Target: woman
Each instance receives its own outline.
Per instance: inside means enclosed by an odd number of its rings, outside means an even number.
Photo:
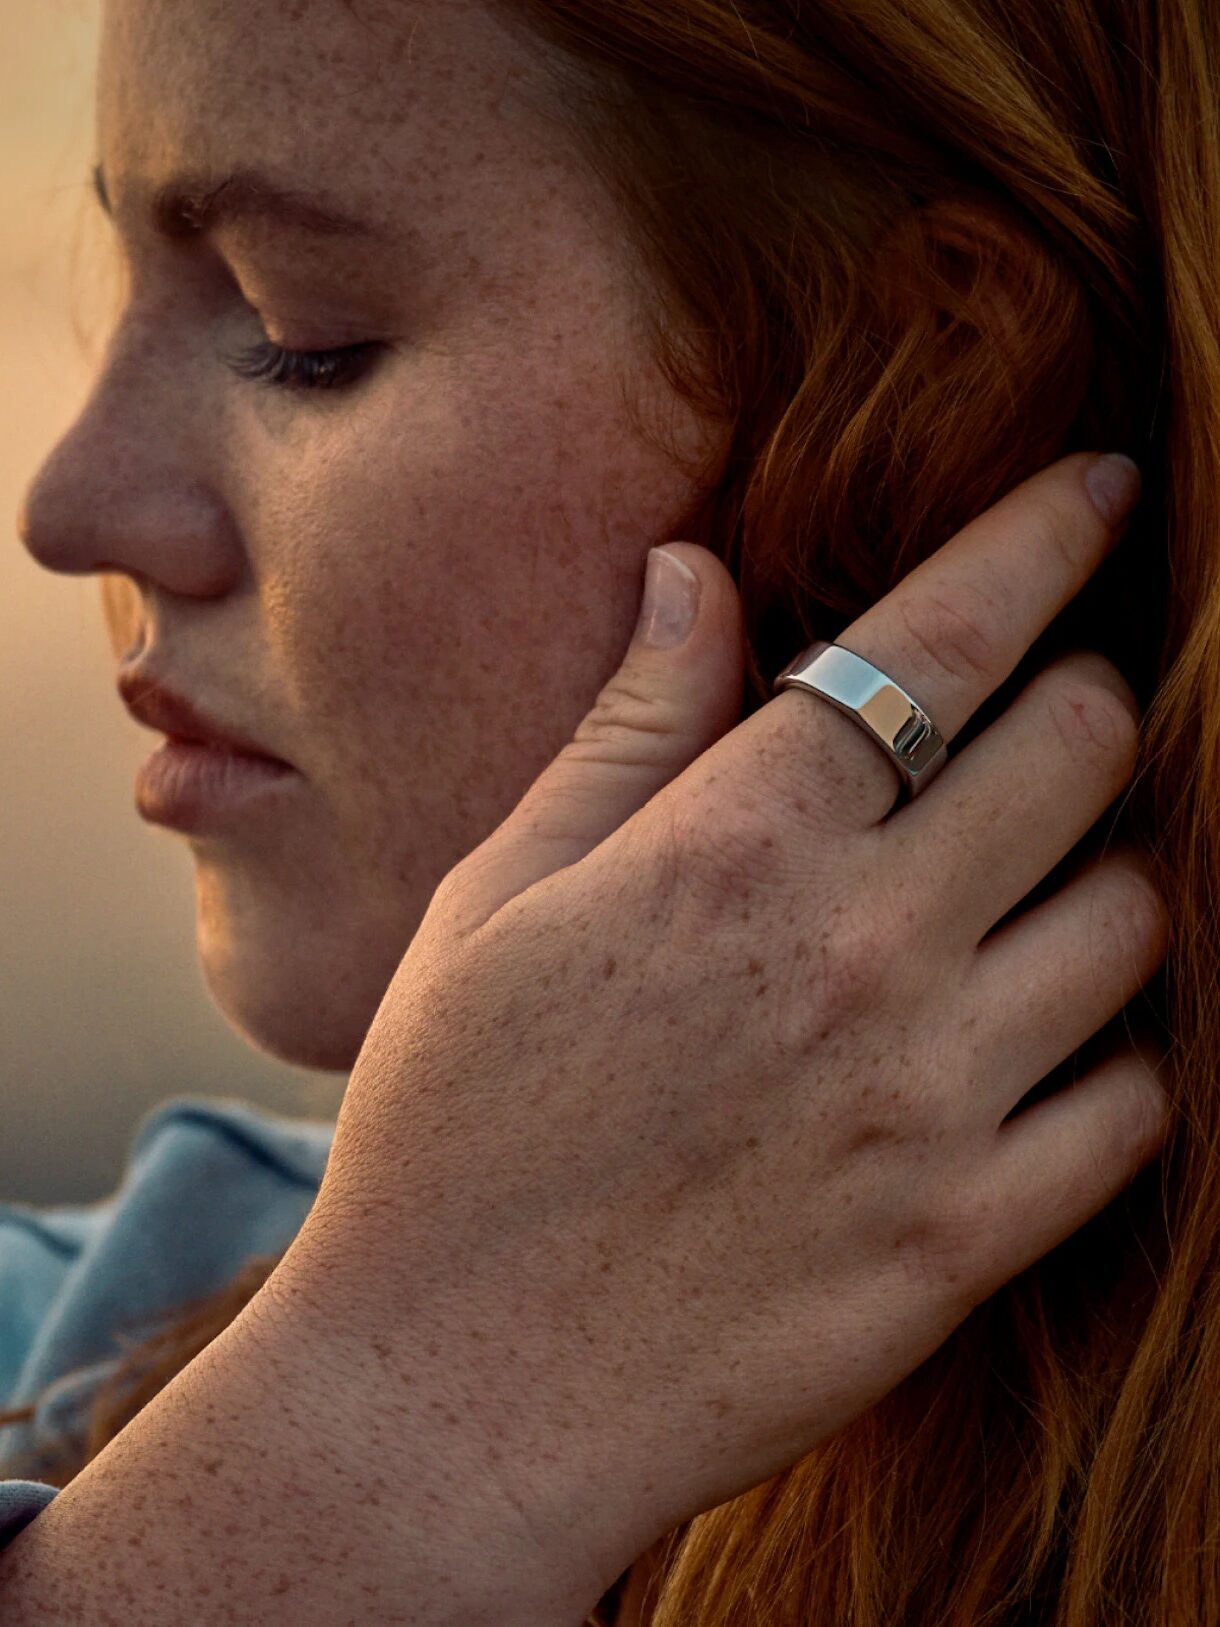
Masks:
[[[892,0],[368,4],[107,0],[99,89],[100,183],[129,267],[130,296],[92,401],[35,480],[22,519],[27,546],[50,569],[119,573],[134,591],[110,600],[116,651],[288,765],[240,804],[190,801],[197,781],[148,779],[141,810],[195,836],[202,964],[218,1003],[254,1043],[297,1064],[352,1070],[321,1191],[295,1241],[183,1331],[127,1407],[109,1405],[78,1474],[0,1556],[6,1620],[100,1619],[117,1593],[127,1620],[190,1619],[576,1621],[638,1556],[600,1618],[656,1623],[1180,1623],[1220,1619],[1213,1513],[1216,1157],[1217,594],[1220,26],[1203,0]],[[895,767],[859,724],[805,692],[770,695],[775,672],[815,639],[835,640],[914,692],[959,759],[894,813]],[[1114,553],[1134,491],[1106,446],[1138,457],[1145,500]],[[629,644],[648,546],[678,537],[652,560],[639,637]]]

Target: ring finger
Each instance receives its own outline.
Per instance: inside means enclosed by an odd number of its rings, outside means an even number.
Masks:
[[[991,1023],[986,1043],[994,1064],[986,1070],[997,1124],[1029,1090],[1102,1029],[1149,981],[1166,958],[1171,930],[1167,908],[1152,882],[1149,863],[1137,848],[1123,848],[1082,870],[1051,898],[1008,923],[976,951],[972,991],[982,1008],[1001,1015]]]
[[[902,847],[906,874],[924,876],[930,867],[940,871],[942,919],[962,947],[973,947],[1037,886],[1090,830],[1131,779],[1138,743],[1138,712],[1128,684],[1103,656],[1083,650],[1062,658],[1037,675],[989,728],[948,765],[936,783],[886,831]],[[942,864],[946,852],[955,855],[952,867]]]

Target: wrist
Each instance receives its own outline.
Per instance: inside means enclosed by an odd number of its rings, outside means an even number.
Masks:
[[[519,1395],[497,1394],[487,1375],[458,1359],[459,1341],[425,1305],[414,1304],[410,1318],[393,1315],[394,1290],[371,1288],[368,1267],[305,1228],[249,1308],[269,1382],[292,1385],[334,1453],[371,1467],[378,1511],[392,1522],[396,1586],[401,1598],[452,1597],[452,1616],[420,1617],[420,1621],[531,1627],[580,1623],[638,1550],[638,1543],[615,1544],[597,1518],[595,1495],[565,1434],[532,1414]]]

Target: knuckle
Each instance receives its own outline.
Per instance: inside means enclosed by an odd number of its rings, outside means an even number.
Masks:
[[[930,1279],[968,1293],[990,1251],[992,1234],[997,1224],[997,1199],[985,1188],[979,1189],[949,1181],[941,1184],[925,1196],[910,1227],[910,1240],[916,1249],[925,1275]]]
[[[918,661],[927,663],[927,671],[934,677],[948,676],[956,680],[991,682],[999,677],[994,639],[990,631],[995,621],[994,608],[985,594],[960,583],[951,594],[944,591],[923,593],[902,604],[901,616]]]
[[[1164,1143],[1170,1120],[1170,1106],[1168,1096],[1146,1063],[1138,1059],[1133,1063],[1131,1085],[1128,1095],[1126,1123],[1129,1147],[1139,1163],[1153,1155]]]
[[[1104,1093],[1087,1141],[1088,1154],[1094,1176],[1102,1190],[1111,1190],[1134,1175],[1162,1144],[1168,1121],[1167,1099],[1152,1075],[1138,1059],[1133,1057],[1115,1068],[1114,1087]]]
[[[937,1109],[931,1093],[909,1088],[878,1089],[871,1085],[866,1086],[857,1103],[854,1120],[848,1131],[847,1150],[854,1154],[874,1148],[885,1149],[899,1146],[908,1154],[920,1151],[935,1141],[938,1132]]]
[[[1061,740],[1071,757],[1089,759],[1121,776],[1124,783],[1134,771],[1139,743],[1139,724],[1131,710],[1113,689],[1099,682],[1060,675],[1049,687],[1048,710]]]
[[[819,1014],[844,1021],[875,1005],[880,988],[887,981],[889,968],[894,959],[894,946],[891,938],[855,908],[849,918],[845,913],[828,932],[823,947],[815,988]]]
[[[767,1013],[768,1045],[789,1062],[796,1057],[817,1063],[836,1055],[845,1032],[876,1008],[882,972],[875,955],[870,956],[860,940],[848,948],[832,923],[818,938],[798,941],[770,1001]],[[850,1151],[859,1151],[890,1138],[887,1128],[897,1115],[891,1112],[891,1102],[861,1101],[857,1129],[851,1138]],[[867,1096],[875,1094],[870,1084]]]
[[[434,890],[428,908],[428,915],[433,916],[442,916],[454,910],[460,903],[467,891],[469,884],[468,876],[469,858],[460,861],[445,874]]]
[[[595,760],[620,765],[628,765],[642,760],[651,763],[664,754],[675,729],[673,710],[666,697],[634,687],[623,675],[618,675],[603,689],[589,713],[584,717],[567,749],[568,756],[583,761]]]
[[[705,799],[685,798],[674,804],[671,814],[669,839],[677,864],[680,879],[699,904],[720,907],[740,903],[760,886],[772,886],[782,879],[791,879],[781,845],[774,809],[768,805],[756,805],[739,794],[710,805]]]
[[[1121,877],[1121,907],[1125,931],[1141,942],[1156,948],[1160,958],[1168,947],[1172,924],[1168,902],[1159,889],[1147,863],[1129,856],[1112,861],[1118,866]]]

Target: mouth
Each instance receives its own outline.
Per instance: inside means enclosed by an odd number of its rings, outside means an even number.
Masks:
[[[170,745],[179,745],[206,749],[220,755],[251,757],[257,760],[276,762],[281,761],[262,753],[256,753],[241,749],[227,741],[216,738],[203,738],[197,735],[188,735],[170,731],[166,736],[166,743]]]
[[[215,718],[191,701],[144,674],[134,671],[123,671],[118,678],[117,687],[130,715],[142,724],[165,735],[169,743],[205,747],[222,754],[260,759],[288,767],[292,766],[242,729]]]
[[[264,819],[279,820],[286,809],[283,799],[302,779],[290,765],[264,755],[252,755],[207,742],[170,737],[138,768],[134,789],[136,807],[143,820],[187,834],[216,837],[237,836],[258,828]]]

